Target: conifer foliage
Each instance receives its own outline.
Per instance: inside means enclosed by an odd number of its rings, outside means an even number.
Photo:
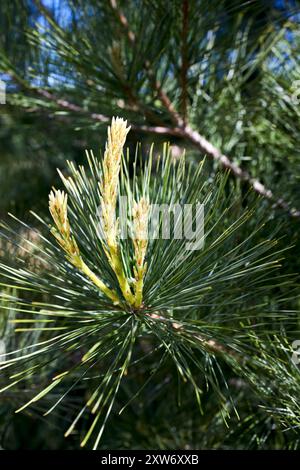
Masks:
[[[299,162],[300,136],[297,82],[299,78],[299,2],[249,2],[192,0],[82,1],[47,2],[35,0],[14,0],[0,3],[0,76],[7,85],[5,112],[1,113],[0,206],[0,444],[1,448],[86,449],[298,449],[300,444],[299,301]],[[29,426],[37,429],[28,441]]]
[[[53,222],[50,233],[37,232],[37,241],[31,244],[31,256],[44,262],[43,268],[22,266],[20,259],[14,267],[1,263],[0,268],[7,289],[13,280],[14,294],[3,295],[3,309],[10,309],[12,302],[17,312],[14,322],[18,332],[41,331],[42,335],[38,341],[6,354],[2,363],[6,383],[2,389],[2,393],[47,373],[46,384],[16,411],[21,411],[40,400],[57,387],[61,388],[61,394],[45,413],[53,412],[83,380],[91,380],[93,384],[65,435],[69,435],[84,412],[92,414],[91,423],[81,441],[83,447],[93,438],[93,447],[97,448],[123,379],[149,355],[155,356],[153,373],[171,359],[182,384],[190,383],[195,395],[195,401],[202,411],[203,377],[218,399],[221,412],[226,416],[226,399],[220,383],[226,382],[223,372],[225,365],[252,379],[252,368],[258,359],[251,358],[253,343],[251,322],[260,322],[259,317],[280,318],[281,312],[269,312],[262,300],[282,255],[275,249],[276,241],[261,238],[258,209],[237,208],[233,195],[225,196],[226,174],[209,183],[203,171],[203,164],[187,164],[183,155],[178,163],[172,159],[170,151],[166,146],[162,156],[154,163],[152,153],[133,177],[129,177],[126,158],[121,155],[128,130],[125,120],[115,118],[108,129],[108,136],[103,159],[95,157],[94,152],[87,152],[88,168],[70,165],[70,176],[61,175],[67,193],[53,188],[49,197],[49,207]],[[191,205],[200,199],[205,207],[204,247],[188,250],[186,237],[168,238],[158,234],[152,238],[147,235],[152,206],[160,205],[168,210],[156,220],[158,231],[163,228],[165,216],[169,222],[173,201]],[[120,236],[120,218],[125,216],[117,208],[123,194],[128,202],[125,225],[131,236],[122,240]],[[256,226],[246,235],[240,236],[244,227],[255,214]],[[131,399],[139,400],[139,389]],[[174,217],[173,230],[180,221]],[[196,213],[188,223],[194,225]],[[146,352],[140,345],[147,341]],[[9,233],[9,227],[3,226],[4,232]],[[47,223],[36,216],[46,227]]]

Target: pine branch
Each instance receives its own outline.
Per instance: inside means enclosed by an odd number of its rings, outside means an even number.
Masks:
[[[16,257],[13,265],[1,261],[0,272],[4,287],[13,287],[19,292],[15,304],[18,317],[14,322],[22,324],[18,332],[44,332],[38,343],[34,336],[30,348],[13,349],[0,363],[0,369],[9,371],[9,376],[5,375],[2,392],[24,384],[29,378],[37,382],[47,364],[47,382],[17,409],[22,411],[44,397],[50,392],[61,387],[62,393],[45,413],[50,414],[78,383],[82,383],[93,370],[99,377],[66,434],[70,433],[83,413],[91,409],[92,421],[81,445],[86,444],[95,430],[95,448],[97,447],[123,379],[141,357],[137,342],[146,338],[161,357],[157,363],[143,361],[146,372],[160,369],[165,357],[170,358],[183,383],[194,391],[200,409],[204,381],[214,392],[221,405],[225,403],[219,376],[226,381],[222,368],[223,362],[246,378],[256,360],[249,348],[252,326],[263,335],[273,327],[265,319],[269,313],[274,320],[277,314],[264,308],[270,282],[274,288],[274,269],[278,267],[280,251],[274,252],[275,241],[271,232],[266,240],[262,240],[260,230],[266,213],[255,208],[233,211],[240,196],[226,193],[226,174],[217,175],[210,184],[202,170],[203,164],[187,164],[184,159],[174,164],[170,150],[165,145],[162,156],[153,173],[152,154],[145,160],[139,174],[133,176],[133,186],[126,163],[121,173],[121,153],[128,129],[122,119],[113,120],[103,160],[98,160],[92,152],[87,152],[88,169],[69,162],[70,177],[61,176],[69,197],[61,192],[50,198],[50,210],[58,232],[51,230],[62,249],[57,249],[47,234],[39,234],[36,242],[31,243],[33,259],[42,259],[48,268],[27,267],[23,259]],[[168,239],[151,237],[146,241],[144,235],[148,227],[148,202],[170,206],[177,200],[193,206],[200,198],[205,205],[205,248],[195,251],[187,249],[185,236]],[[134,244],[120,240],[116,235],[117,222],[109,214],[110,209],[117,215],[118,194],[126,194],[129,205],[125,215],[127,227],[133,220]],[[120,299],[124,276],[135,292],[134,306],[131,301],[116,306],[116,296]],[[16,246],[20,246],[23,236],[3,223],[0,236],[10,239],[12,234],[17,236]],[[107,211],[103,218],[104,242],[99,244],[99,203]],[[121,277],[107,255],[109,247],[113,248],[111,258],[117,254],[124,271]],[[2,295],[7,310],[14,297]],[[255,214],[254,226],[242,227]],[[69,358],[76,353],[77,357],[70,368]],[[48,229],[49,224],[36,216]],[[190,226],[197,222],[191,218]]]
[[[181,126],[172,128],[163,126],[149,126],[134,124],[131,127],[133,131],[151,134],[178,137],[192,144],[202,153],[219,162],[223,168],[231,171],[236,177],[249,184],[256,193],[273,203],[274,207],[282,209],[288,213],[292,218],[300,218],[300,211],[291,207],[283,198],[277,199],[271,190],[265,187],[262,183],[240,167],[232,162],[229,157],[223,154],[204,137],[199,133],[188,126]],[[38,87],[32,88],[28,83],[27,87],[30,91],[34,92],[55,103],[59,107],[87,116],[92,120],[104,123],[109,121],[109,117],[99,113],[90,113],[86,110],[78,105],[71,102],[65,99],[61,99],[48,91]],[[26,85],[23,79],[19,84],[23,87]],[[168,111],[173,112],[171,108],[168,105]],[[11,74],[12,78],[16,79],[16,76]],[[180,125],[182,123],[181,117],[179,118]],[[175,114],[173,116],[175,120]]]
[[[202,135],[197,131],[192,129],[188,123],[185,123],[185,113],[183,113],[183,117],[177,112],[169,98],[162,88],[161,84],[156,78],[149,61],[145,59],[143,66],[149,78],[151,85],[167,112],[174,127],[166,127],[157,115],[151,111],[147,109],[133,93],[125,87],[126,94],[135,105],[150,121],[154,122],[159,125],[154,126],[132,125],[132,130],[159,135],[167,135],[181,138],[195,146],[199,151],[220,163],[222,167],[231,171],[234,176],[249,184],[256,193],[268,200],[276,207],[283,209],[291,216],[296,218],[300,218],[300,211],[292,207],[282,198],[277,199],[271,190],[263,185],[258,179],[253,178],[251,174],[244,170],[238,165],[233,163],[229,157],[225,155]],[[7,71],[18,83],[23,88],[25,87],[45,98],[50,101],[54,102],[58,107],[87,116],[92,120],[105,123],[109,121],[109,117],[99,113],[90,113],[80,106],[65,99],[60,98],[40,87],[33,87],[23,79],[13,70]],[[126,17],[119,8],[116,0],[111,0],[110,3],[112,8],[116,15],[129,42],[133,47],[136,43],[136,35],[130,30],[128,21]],[[182,36],[183,43],[182,48],[182,53],[186,59],[186,38],[188,23],[188,8],[184,3],[184,18]],[[39,0],[35,0],[36,5],[54,27],[61,29],[49,11]],[[187,61],[182,58],[182,72],[181,77],[185,76],[184,81],[186,86]],[[182,97],[186,95],[185,86],[182,89]],[[186,108],[186,100],[183,100]]]

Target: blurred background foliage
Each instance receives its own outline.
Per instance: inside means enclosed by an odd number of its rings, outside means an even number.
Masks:
[[[295,285],[299,284],[300,252],[300,180],[300,3],[295,0],[173,0],[168,2],[161,0],[3,0],[0,4],[0,76],[7,86],[6,105],[0,105],[0,215],[4,221],[10,211],[27,221],[30,209],[43,214],[47,212],[47,196],[52,185],[58,185],[57,167],[67,172],[65,160],[84,162],[84,148],[103,148],[107,123],[115,114],[126,118],[133,127],[128,139],[133,155],[136,142],[141,141],[144,156],[153,141],[159,150],[161,141],[171,141],[175,159],[186,149],[189,159],[198,161],[207,154],[207,177],[225,166],[234,165],[228,183],[242,199],[250,187],[260,194],[260,207],[269,215],[265,233],[267,237],[280,222],[281,248],[290,247],[282,263],[282,274],[297,274]],[[102,448],[192,449],[207,448],[298,448],[300,416],[298,403],[300,386],[298,369],[291,362],[291,341],[300,338],[298,318],[287,321],[280,342],[273,341],[261,362],[261,384],[256,377],[250,385],[228,369],[227,381],[234,392],[240,419],[233,417],[230,423],[224,424],[212,390],[205,395],[205,415],[196,412],[188,385],[181,390],[181,406],[177,408],[176,372],[170,363],[143,391],[138,403],[133,402],[120,417],[115,411],[103,437]],[[13,410],[24,402],[26,388],[0,396],[0,445],[4,448],[77,448],[76,435],[66,440],[61,432],[62,422],[69,423],[72,410],[87,392],[84,386],[66,400],[63,413],[41,417],[49,396],[24,414],[14,415]],[[0,336],[8,349],[33,342],[30,335],[15,334],[6,319],[16,314],[12,306],[11,311],[1,310]],[[148,368],[146,363],[132,372],[121,389],[119,401],[134,394],[136,384],[145,382]],[[299,311],[299,294],[297,290],[279,302],[286,311]],[[14,259],[16,249],[2,241],[0,246],[3,256]],[[277,305],[277,295],[283,288],[276,286],[270,292],[267,303]],[[264,380],[279,380],[275,394]],[[265,190],[257,190],[259,181]]]

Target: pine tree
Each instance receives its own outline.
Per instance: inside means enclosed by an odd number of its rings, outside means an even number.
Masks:
[[[4,399],[2,448],[24,446],[17,419],[26,427],[35,418],[47,444],[34,437],[31,447],[76,448],[80,445],[90,448],[198,449],[203,448],[298,448],[300,417],[298,401],[300,379],[295,342],[299,337],[299,192],[299,110],[297,95],[299,40],[297,6],[287,4],[282,11],[274,3],[189,0],[167,2],[144,0],[136,2],[69,0],[52,8],[39,1],[2,2],[5,21],[1,36],[0,67],[8,86],[8,105],[2,116],[4,153],[1,178],[11,192],[21,174],[31,215],[1,222],[1,389]],[[155,204],[165,206],[171,233],[181,228],[170,207],[204,204],[204,244],[201,249],[187,250],[187,238],[148,237]],[[1,212],[12,206],[13,194],[2,200]],[[24,213],[24,202],[15,195],[17,214]],[[197,224],[195,211],[186,224],[192,230]],[[158,230],[163,231],[164,216],[158,216]],[[12,129],[19,138],[8,140]],[[44,177],[33,178],[37,168]],[[55,166],[59,168],[59,177],[54,177]],[[121,203],[126,195],[125,213]],[[18,155],[11,163],[12,151]]]

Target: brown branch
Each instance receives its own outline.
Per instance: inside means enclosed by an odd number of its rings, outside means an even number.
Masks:
[[[181,46],[181,85],[182,89],[181,94],[181,114],[184,122],[186,125],[187,111],[187,101],[188,97],[187,88],[187,76],[189,64],[188,63],[188,30],[189,8],[189,0],[182,0],[182,23]]]

